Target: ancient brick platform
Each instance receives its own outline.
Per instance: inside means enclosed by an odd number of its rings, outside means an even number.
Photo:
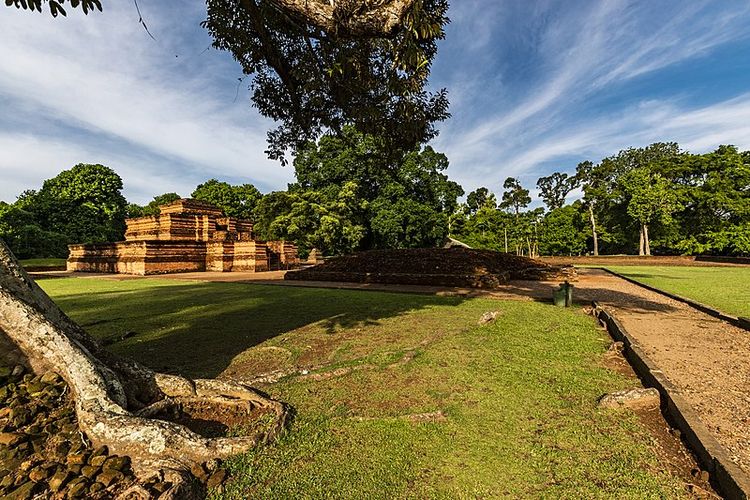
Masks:
[[[225,216],[221,210],[213,205],[198,200],[182,199],[161,207],[159,216],[140,217],[126,220],[127,228],[124,242],[69,245],[67,271],[115,273],[146,275],[184,272],[213,271],[229,272],[234,271],[257,272],[284,269],[295,269],[300,265],[296,246],[286,241],[261,241],[254,238],[252,221]]]

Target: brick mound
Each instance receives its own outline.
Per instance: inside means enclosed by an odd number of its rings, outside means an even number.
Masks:
[[[577,271],[570,266],[554,266],[530,258],[489,250],[479,250],[456,247],[452,248],[438,248],[374,250],[329,259],[324,263],[302,270],[288,272],[284,278],[288,280],[334,281],[366,283],[445,286],[484,288],[494,288],[510,280],[553,280],[560,279],[575,280]]]

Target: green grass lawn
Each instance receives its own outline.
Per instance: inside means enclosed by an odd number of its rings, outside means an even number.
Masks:
[[[40,280],[42,287],[77,321],[95,336],[113,342],[109,348],[155,367],[194,376],[247,376],[297,366],[319,376],[292,376],[259,388],[290,404],[297,413],[288,431],[275,443],[228,461],[233,479],[224,493],[213,492],[214,498],[427,498],[486,497],[541,498],[672,498],[684,496],[681,482],[665,471],[655,457],[649,432],[632,413],[597,409],[595,400],[604,393],[636,385],[636,381],[602,367],[601,357],[609,341],[592,319],[576,309],[560,309],[541,303],[238,284],[153,280],[73,279]],[[477,326],[479,315],[492,309],[503,312],[495,324]],[[118,341],[126,330],[136,334]],[[435,418],[414,417],[427,412]],[[338,376],[325,376],[339,367]]]
[[[647,266],[606,266],[607,268],[641,282],[658,288],[711,306],[731,315],[750,317],[750,266],[722,267]]]
[[[20,261],[21,265],[25,267],[66,267],[66,259],[58,258],[36,258],[34,259],[26,259]]]

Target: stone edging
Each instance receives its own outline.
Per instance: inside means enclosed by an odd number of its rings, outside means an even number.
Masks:
[[[638,281],[634,279],[604,267],[598,267],[602,270],[624,280],[641,287],[668,297],[675,300],[685,303],[705,313],[722,320],[728,322],[737,327],[750,331],[750,318],[732,316],[710,306],[676,294],[671,293],[647,284]]]
[[[730,460],[728,452],[705,427],[696,413],[676,388],[640,347],[617,319],[595,301],[592,303],[596,317],[606,327],[613,339],[624,343],[623,354],[646,386],[654,387],[659,391],[662,401],[662,412],[682,433],[683,438],[695,454],[702,467],[709,472],[712,482],[725,498],[732,500],[747,500],[750,496],[750,477]]]

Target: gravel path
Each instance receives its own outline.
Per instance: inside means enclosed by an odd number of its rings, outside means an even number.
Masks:
[[[692,308],[686,304],[671,299],[595,269],[580,270],[580,279],[576,286],[576,298],[598,301],[612,311],[622,324],[694,408],[705,425],[728,451],[731,457],[743,470],[750,473],[750,333]]]

